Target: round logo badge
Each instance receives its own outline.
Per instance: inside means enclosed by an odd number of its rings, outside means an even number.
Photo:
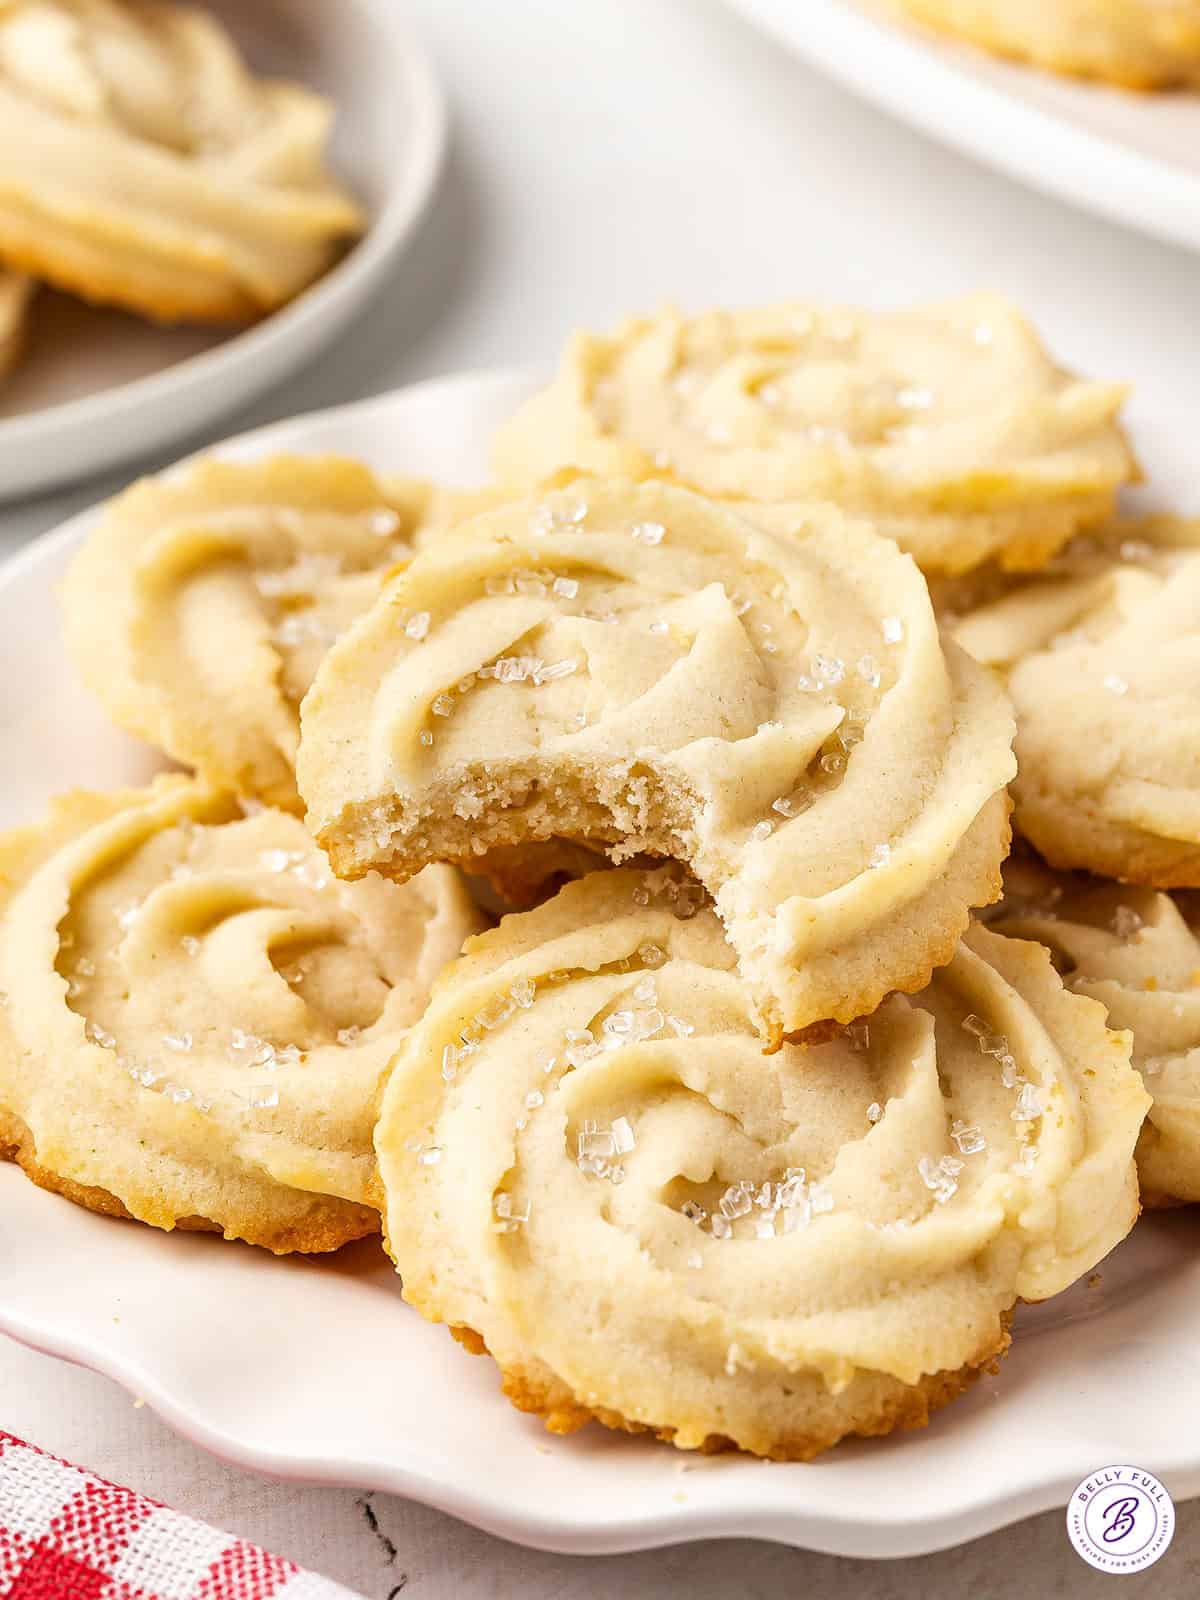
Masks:
[[[1066,1510],[1067,1533],[1077,1553],[1095,1569],[1113,1573],[1133,1573],[1154,1564],[1165,1553],[1173,1537],[1175,1525],[1174,1505],[1166,1488],[1151,1474],[1135,1467],[1124,1465],[1098,1469],[1076,1487]]]

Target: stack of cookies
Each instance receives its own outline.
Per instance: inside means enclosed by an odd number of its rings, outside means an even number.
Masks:
[[[1012,306],[979,297],[895,314],[794,306],[688,318],[670,311],[570,343],[557,378],[498,434],[492,486],[468,495],[322,458],[199,464],[123,494],[77,558],[64,592],[67,635],[80,670],[116,720],[191,769],[137,793],[72,795],[0,844],[0,1139],[36,1181],[82,1203],[164,1227],[208,1228],[279,1251],[329,1249],[380,1227],[413,1306],[498,1363],[509,1399],[565,1432],[590,1419],[696,1446],[802,1460],[844,1437],[919,1424],[1005,1352],[1014,1305],[1056,1294],[1090,1271],[1137,1220],[1140,1184],[1159,1203],[1200,1198],[1200,954],[1185,888],[1200,884],[1200,780],[1187,731],[1200,705],[1200,534],[1179,521],[1114,522],[1117,490],[1137,473],[1117,420],[1124,390],[1062,373]],[[515,908],[486,931],[479,886]],[[1013,808],[1023,847],[1001,899]]]
[[[362,209],[329,169],[326,152],[335,109],[326,98],[301,84],[256,76],[222,23],[202,7],[153,0],[0,0],[0,377],[16,358],[36,283],[161,322],[227,323],[261,318],[291,300],[331,267],[366,224]]]

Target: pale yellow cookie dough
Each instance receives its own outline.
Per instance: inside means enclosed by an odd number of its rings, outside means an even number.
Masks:
[[[220,21],[200,8],[154,0],[0,0],[0,260],[95,302],[116,304],[161,320],[225,321],[260,316],[294,297],[332,264],[343,245],[363,230],[364,213],[327,170],[324,154],[334,110],[328,100],[297,84],[254,78]]]
[[[991,924],[996,929],[1048,945],[1067,988],[1103,1003],[1113,1026],[1132,1030],[1134,1061],[1153,1100],[1135,1150],[1144,1201],[1153,1205],[1200,1201],[1200,896],[1190,891],[1167,893],[1119,885],[1080,874],[1058,874],[1023,856],[1005,868],[1005,899]]]
[[[277,457],[246,464],[211,459],[143,481],[113,500],[68,571],[63,590],[65,638],[81,674],[115,722],[196,768],[211,781],[286,807],[298,807],[293,769],[299,732],[298,706],[328,646],[377,595],[386,573],[482,500],[480,494],[436,489],[423,482],[376,478],[363,464],[340,457]]]
[[[189,779],[163,778],[148,790],[65,796],[41,822],[0,837],[0,1145],[39,1183],[83,1204],[163,1227],[204,1227],[275,1250],[327,1250],[378,1228],[372,1131],[383,1075],[406,1028],[421,1013],[436,974],[481,923],[456,873],[440,867],[402,888],[375,878],[351,886],[338,882],[297,818],[261,808],[244,817],[236,801]]]
[[[555,380],[495,436],[492,461],[499,479],[525,489],[561,465],[603,474],[669,477],[716,497],[755,502],[831,501],[868,517],[929,571],[961,572],[992,556],[1011,568],[1037,568],[1078,529],[1100,520],[1112,510],[1116,489],[1137,470],[1117,420],[1125,388],[1077,379],[1056,366],[1029,323],[1010,303],[990,294],[885,313],[794,304],[687,316],[673,309],[629,321],[608,336],[583,331],[570,340]]]
[[[895,5],[923,23],[966,39],[997,54],[1018,59],[1065,74],[1094,78],[1132,89],[1152,89],[1200,82],[1200,0],[891,0]]]
[[[20,274],[7,271],[0,265],[0,380],[10,370],[20,357],[24,336],[27,311],[34,289],[32,280]]]
[[[403,880],[431,860],[480,862],[489,850],[560,837],[604,847],[616,861],[642,853],[684,860],[714,895],[770,1043],[832,1017],[844,1022],[871,1009],[890,989],[918,989],[952,952],[973,906],[995,898],[1008,838],[1006,785],[1013,775],[1011,709],[989,675],[939,636],[921,573],[894,545],[828,508],[778,538],[683,489],[588,479],[475,518],[416,559],[326,658],[303,705],[298,777],[310,824],[341,874],[377,869]]]
[[[921,995],[889,998],[871,1018],[816,1046],[791,1045],[764,1061],[734,956],[708,908],[682,920],[671,874],[618,869],[592,875],[469,944],[398,1055],[376,1128],[387,1241],[411,1303],[494,1355],[511,1399],[567,1432],[592,1416],[614,1427],[654,1430],[686,1449],[728,1442],[762,1455],[805,1459],[846,1436],[917,1424],[1007,1346],[1006,1318],[1017,1299],[1040,1300],[1065,1289],[1126,1235],[1138,1212],[1132,1152],[1148,1098],[1129,1062],[1129,1035],[1108,1030],[1102,1006],[1064,991],[1043,948],[974,928]]]
[[[964,647],[1004,674],[1016,710],[1018,774],[1013,786],[1016,825],[1054,865],[1166,888],[1200,887],[1200,521],[1158,517],[1121,522],[1069,548],[1046,572],[1015,583],[992,573],[979,582],[934,586],[942,616]]]

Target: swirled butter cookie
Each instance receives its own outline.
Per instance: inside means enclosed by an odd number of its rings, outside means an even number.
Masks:
[[[884,313],[791,305],[687,317],[674,310],[629,321],[609,337],[583,332],[570,341],[553,385],[529,402],[496,437],[492,457],[500,479],[527,488],[559,465],[604,474],[669,477],[718,498],[755,502],[831,500],[870,519],[928,570],[962,571],[992,556],[1011,568],[1037,568],[1079,528],[1097,522],[1112,509],[1116,488],[1137,470],[1116,420],[1125,390],[1119,385],[1082,382],[1057,368],[1026,320],[1006,301],[982,295],[926,307]]]
[[[1184,890],[1172,894],[1114,884],[1079,874],[1057,874],[1022,856],[1005,869],[1006,896],[991,926],[1018,937],[1036,940],[1049,947],[1067,988],[1100,1001],[1107,1008],[1111,1025],[1132,1031],[1134,1061],[1153,1100],[1135,1150],[1143,1198],[1149,1205],[1200,1201],[1200,896]]]
[[[341,246],[364,227],[360,208],[324,167],[324,152],[333,112],[327,100],[296,84],[254,78],[221,23],[200,8],[152,0],[0,0],[0,260],[95,302],[116,304],[161,320],[233,321],[258,316],[292,298],[330,266]]]
[[[952,953],[972,906],[996,897],[1008,836],[1006,784],[1013,774],[1010,707],[990,677],[953,645],[942,645],[920,571],[891,543],[828,508],[779,538],[687,491],[662,485],[585,480],[476,517],[415,559],[325,660],[305,701],[298,773],[309,822],[339,872],[352,877],[373,867],[402,880],[432,860],[480,863],[490,850],[561,838],[603,846],[615,861],[643,853],[685,861],[714,897],[771,1042],[832,1017],[844,1022],[871,1009],[890,989],[918,989]]]
[[[32,280],[20,274],[6,271],[0,266],[0,379],[13,366],[19,357],[23,341],[27,309],[33,290]]]
[[[277,457],[249,464],[212,460],[143,481],[115,499],[69,569],[63,596],[67,640],[78,669],[118,725],[156,744],[212,781],[283,806],[296,808],[294,761],[299,732],[298,706],[327,647],[378,594],[385,574],[480,497],[412,481],[380,480],[358,462],[336,457]]]
[[[435,975],[479,923],[456,875],[442,868],[401,887],[374,878],[351,886],[337,881],[297,818],[270,809],[243,816],[237,801],[193,781],[168,777],[147,790],[65,796],[43,821],[0,838],[0,1142],[36,1182],[85,1205],[163,1227],[201,1227],[281,1251],[331,1249],[378,1227],[371,1135],[382,1075],[405,1029],[420,1013]]]
[[[1042,1299],[1066,1288],[1124,1236],[1138,1212],[1132,1150],[1148,1099],[1129,1063],[1129,1036],[1107,1030],[1102,1006],[1064,991],[1043,948],[974,928],[921,995],[889,998],[872,1017],[826,1041],[761,1058],[746,994],[718,921],[707,908],[681,921],[665,874],[619,869],[590,876],[470,943],[403,1046],[385,1093],[375,1139],[386,1198],[385,1236],[411,1303],[496,1358],[510,1399],[567,1432],[591,1417],[628,1430],[650,1429],[689,1449],[725,1441],[762,1455],[805,1459],[845,1436],[919,1425],[1007,1346],[1006,1319],[1017,1298]]]
[[[1200,81],[1200,0],[898,0],[901,8],[923,23],[966,39],[997,54],[1018,59],[1065,74],[1096,78],[1130,89],[1152,89]]]
[[[973,654],[1004,672],[1017,717],[1018,776],[1013,786],[1016,825],[1052,864],[1160,887],[1200,887],[1200,522],[1161,517],[1121,523],[1066,551],[1047,572],[1016,583],[994,580],[992,590],[964,603],[961,591],[955,597],[954,635]]]

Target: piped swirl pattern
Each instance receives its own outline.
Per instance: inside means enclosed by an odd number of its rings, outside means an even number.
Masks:
[[[401,888],[377,879],[342,885],[295,817],[262,808],[244,816],[236,800],[191,780],[165,777],[148,790],[101,795],[78,793],[58,801],[45,821],[8,834],[0,845],[0,1137],[36,1180],[101,1209],[125,1212],[157,1226],[204,1225],[276,1250],[331,1248],[377,1228],[372,1130],[383,1074],[407,1026],[417,1018],[439,969],[480,924],[455,874],[441,867]]]
[[[221,23],[200,8],[150,0],[0,0],[0,258],[86,298],[121,305],[160,319],[229,320],[258,316],[289,300],[330,266],[342,244],[363,230],[358,204],[328,173],[323,157],[333,113],[329,101],[296,84],[254,78]]]
[[[569,344],[554,383],[525,406],[495,438],[493,460],[499,479],[525,489],[564,465],[603,475],[668,477],[718,498],[765,503],[828,500],[867,517],[930,571],[962,571],[992,556],[1012,568],[1037,568],[1078,529],[1103,519],[1135,467],[1116,420],[1124,388],[1076,379],[1054,365],[1031,326],[1010,304],[994,296],[975,296],[905,311],[882,312],[791,304],[686,317],[675,309],[628,321],[611,336],[579,332]]]
[[[327,648],[377,596],[387,573],[481,498],[412,480],[379,479],[360,463],[342,458],[281,456],[247,464],[212,459],[140,483],[116,498],[74,561],[64,584],[65,627],[69,646],[82,675],[120,727],[141,735],[217,784],[293,809],[298,806],[293,769],[299,735],[298,707]]]
[[[991,574],[976,587],[970,579],[940,587],[938,605],[960,644],[1004,674],[1017,716],[1018,775],[1013,787],[1016,825],[1052,864],[1166,888],[1200,885],[1200,523],[1167,516],[1120,522],[1069,547],[1046,572],[1015,581]]]
[[[725,1440],[766,1456],[807,1457],[849,1432],[874,1433],[921,1422],[1007,1344],[1006,1316],[1017,1298],[1039,1299],[1063,1289],[1120,1240],[1138,1211],[1132,1152],[1147,1098],[1129,1063],[1129,1036],[1107,1029],[1102,1006],[1064,991],[1044,950],[975,927],[921,995],[888,999],[873,1017],[816,1046],[789,1045],[764,1062],[734,958],[710,909],[681,917],[672,875],[621,868],[592,875],[471,943],[402,1047],[384,1099],[376,1140],[387,1199],[385,1234],[411,1303],[495,1356],[512,1400],[565,1432],[592,1416],[617,1427],[654,1430],[689,1448]]]
[[[642,852],[685,861],[714,897],[772,1043],[830,1017],[845,1022],[872,1009],[891,989],[919,989],[965,931],[969,907],[995,898],[1008,837],[1006,785],[1013,773],[1011,711],[988,674],[940,637],[920,571],[887,540],[829,510],[795,518],[789,537],[774,536],[691,493],[665,485],[580,480],[531,501],[518,502],[469,521],[410,565],[324,661],[304,706],[299,781],[314,833],[346,876],[375,868],[403,879],[432,859],[476,863],[492,849],[560,837],[601,845],[618,861]]]
[[[1166,893],[1105,882],[1082,875],[1056,874],[1026,858],[1015,859],[1005,873],[1006,898],[992,925],[1018,937],[1038,940],[1050,949],[1067,988],[1103,1003],[1112,1025],[1133,1032],[1133,1061],[1153,1099],[1136,1151],[1143,1198],[1150,1205],[1200,1201],[1200,895],[1186,891]]]

